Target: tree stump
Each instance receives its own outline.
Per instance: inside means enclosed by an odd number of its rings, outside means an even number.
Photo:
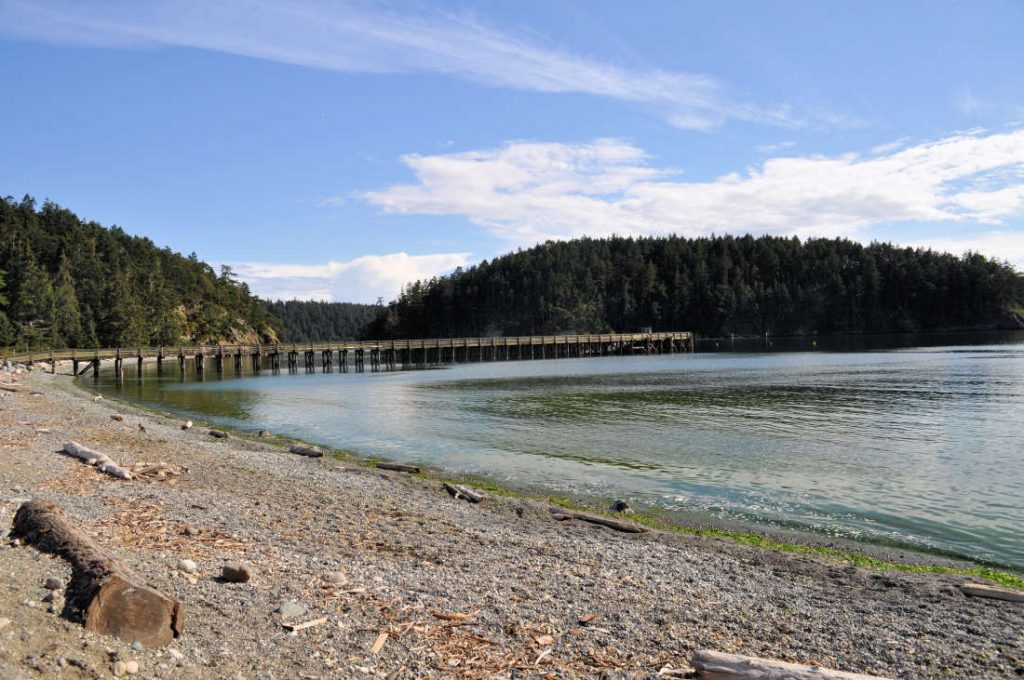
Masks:
[[[72,578],[69,587],[70,601],[84,613],[84,628],[96,633],[114,636],[129,642],[138,641],[147,647],[163,646],[182,633],[184,620],[183,610],[179,602],[146,585],[143,580],[117,561],[86,535],[74,527],[58,504],[41,500],[32,500],[23,504],[15,515],[12,533],[44,552],[60,556],[72,564]]]

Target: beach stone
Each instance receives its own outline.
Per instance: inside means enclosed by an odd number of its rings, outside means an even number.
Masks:
[[[192,525],[191,525],[185,527],[182,533],[186,536],[193,537],[200,535],[200,529]]]
[[[620,513],[629,514],[633,514],[634,511],[632,509],[625,501],[618,500],[613,503],[611,507],[611,511]]]
[[[267,438],[271,435],[270,434],[268,430],[263,429],[259,432],[258,436],[261,438]]]
[[[195,574],[197,571],[197,567],[196,563],[192,560],[188,559],[180,559],[177,564],[177,569],[182,572],[189,574]]]
[[[11,619],[4,617],[0,617],[0,631],[2,631],[9,627],[12,623]]]
[[[64,583],[61,579],[54,577],[50,577],[46,579],[44,586],[47,590],[53,591],[63,589],[64,587]]]
[[[222,569],[222,580],[235,583],[245,583],[251,580],[252,576],[252,570],[249,565],[242,563],[230,563],[224,565]]]
[[[193,428],[193,424],[191,420],[189,420],[182,424],[181,429],[183,430],[187,430]]]
[[[279,607],[278,612],[284,618],[296,618],[304,615],[308,611],[308,607],[305,605],[296,601],[290,601],[283,604]]]
[[[131,660],[124,662],[125,668],[125,673],[129,675],[133,675],[139,673],[139,662]]]
[[[179,665],[184,662],[185,656],[182,652],[175,649],[169,649],[168,653],[175,663]]]
[[[139,641],[134,641],[131,646],[132,649],[136,651],[144,651],[145,649],[144,645]]]
[[[47,603],[52,602],[58,599],[62,599],[62,596],[54,591],[47,591],[47,594],[43,596],[42,601]]]
[[[126,662],[122,661],[115,661],[112,667],[112,671],[115,677],[122,677],[127,674]]]
[[[321,579],[326,583],[333,585],[342,585],[347,582],[347,578],[340,571],[333,571],[329,572],[326,572]]]

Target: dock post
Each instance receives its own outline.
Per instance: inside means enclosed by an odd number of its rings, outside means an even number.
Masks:
[[[93,364],[93,376],[95,382],[99,379],[100,365],[100,358],[97,352],[94,357]]]

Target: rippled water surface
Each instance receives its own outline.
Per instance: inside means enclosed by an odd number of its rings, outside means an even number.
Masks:
[[[994,344],[847,352],[709,353],[488,363],[394,373],[271,374],[234,376],[230,368],[221,379],[208,369],[205,382],[180,378],[175,365],[159,380],[148,369],[139,383],[129,367],[123,387],[113,385],[109,374],[101,378],[100,389],[187,415],[247,428],[262,428],[361,453],[483,475],[511,484],[576,495],[625,498],[637,504],[872,541],[890,541],[1019,566],[1024,565],[1024,335],[1017,333]]]

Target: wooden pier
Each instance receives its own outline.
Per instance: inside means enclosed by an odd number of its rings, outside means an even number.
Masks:
[[[162,376],[167,361],[176,362],[182,379],[191,371],[198,379],[210,372],[220,375],[229,369],[235,374],[258,373],[266,369],[277,372],[281,370],[315,372],[318,367],[324,372],[365,371],[368,364],[371,371],[391,371],[459,363],[672,353],[694,351],[694,337],[692,332],[529,336],[508,337],[349,341],[322,343],[291,343],[88,349],[73,349],[34,352],[0,357],[13,363],[45,363],[55,374],[58,363],[70,361],[73,375],[80,376],[90,371],[98,380],[101,363],[113,361],[116,378],[123,381],[126,363],[135,364],[135,376],[142,379],[144,361],[155,359],[157,374]]]

